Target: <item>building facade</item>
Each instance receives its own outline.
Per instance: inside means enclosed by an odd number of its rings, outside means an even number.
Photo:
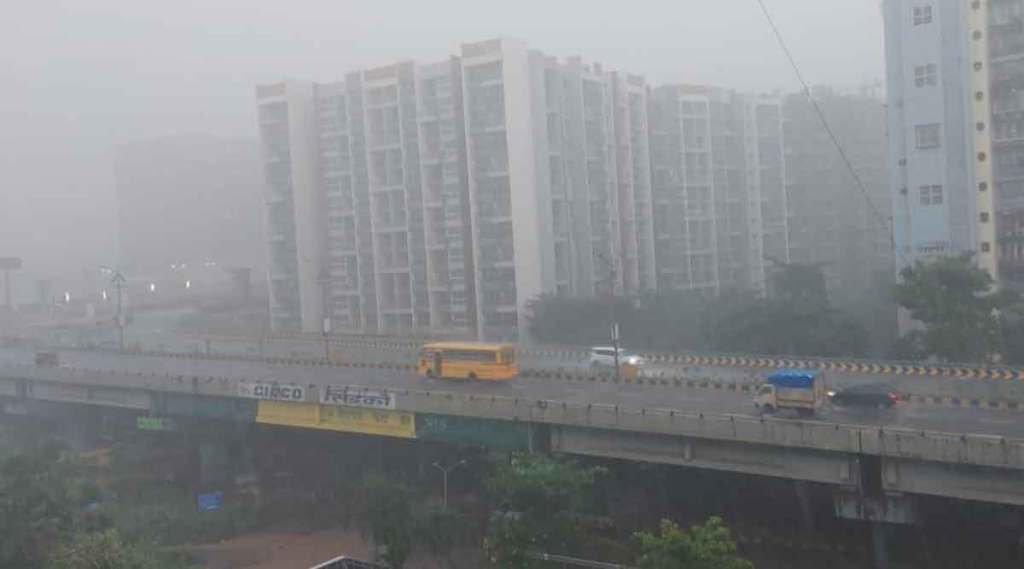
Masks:
[[[502,39],[463,45],[458,56],[433,64],[404,63],[348,73],[337,84],[286,84],[262,87],[258,93],[265,161],[270,249],[275,326],[282,329],[449,333],[456,335],[498,340],[522,337],[529,302],[541,294],[633,294],[656,287],[646,85],[640,77],[609,72],[575,58],[560,62],[513,40]]]
[[[525,339],[530,302],[542,294],[635,296],[656,289],[693,289],[713,294],[734,289],[765,293],[770,265],[838,259],[853,245],[830,233],[842,214],[861,211],[846,224],[867,223],[862,203],[834,173],[842,167],[817,155],[830,146],[794,99],[739,93],[728,89],[683,85],[650,88],[641,77],[612,71],[577,58],[555,59],[514,40],[498,39],[462,45],[457,56],[431,64],[408,62],[346,73],[337,83],[322,84],[284,83],[260,87],[257,92],[264,161],[273,324],[282,330],[444,334],[489,340]],[[874,238],[857,259],[874,264],[881,231],[868,229],[857,236]],[[882,156],[865,156],[875,177],[885,168]],[[830,281],[848,280],[837,271]],[[866,121],[863,129],[883,127]]]
[[[323,228],[323,195],[321,191],[316,120],[312,83],[283,82],[256,88],[257,112],[260,133],[264,180],[264,199],[266,206],[266,236],[268,243],[268,272],[271,325],[274,330],[299,330],[314,332],[321,330],[323,314],[322,293],[318,278],[322,269],[322,254],[325,235]]]
[[[815,88],[810,95],[826,117],[863,187],[853,177],[807,96],[800,94],[785,97],[783,106],[786,178],[789,219],[789,262],[819,266],[823,274],[830,301],[864,323],[881,350],[894,332],[895,311],[887,295],[894,278],[893,267],[892,234],[890,229],[891,207],[886,161],[886,108],[880,98],[861,93],[844,94],[825,88]]]
[[[781,110],[779,101],[718,88],[686,85],[658,87],[651,94],[651,134],[655,247],[658,288],[694,289],[712,293],[736,289],[764,292],[766,254],[784,262],[788,259],[788,229]]]
[[[973,40],[977,45],[972,45],[978,62],[988,62],[987,80],[990,86],[991,140],[991,172],[995,194],[988,199],[995,199],[995,238],[998,245],[995,250],[998,256],[998,270],[1001,282],[1016,289],[1024,288],[1024,0],[991,0],[986,7],[979,7],[971,24],[977,29],[987,26],[986,43]],[[983,90],[986,77],[978,77],[979,89]],[[982,52],[987,45],[987,54]]]
[[[1013,140],[994,142],[1014,115],[1014,53],[1021,45],[1019,23],[1013,24],[1014,3],[1018,14],[1020,3],[985,0],[888,0],[883,4],[887,62],[890,187],[897,268],[939,256],[966,252],[974,254],[978,264],[999,281],[1001,263],[1007,263],[1012,246],[996,234],[1012,235],[1015,216],[1012,194],[1015,182],[1013,169],[1000,166],[1013,164]],[[999,252],[1007,246],[1001,262]]]

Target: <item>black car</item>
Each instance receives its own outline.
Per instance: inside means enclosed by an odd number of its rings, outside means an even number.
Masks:
[[[886,409],[894,407],[901,403],[901,398],[892,385],[884,383],[868,383],[842,387],[828,393],[831,403],[840,407],[849,407]]]

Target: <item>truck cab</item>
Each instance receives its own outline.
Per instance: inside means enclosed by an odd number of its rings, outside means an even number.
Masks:
[[[778,411],[789,410],[795,411],[799,416],[810,416],[815,414],[825,401],[826,397],[823,373],[819,370],[779,370],[767,376],[764,381],[757,388],[754,400],[755,407],[765,413],[774,413]]]

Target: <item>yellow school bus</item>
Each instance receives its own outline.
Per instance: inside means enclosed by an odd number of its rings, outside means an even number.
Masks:
[[[440,342],[423,345],[419,360],[418,371],[421,376],[451,379],[472,379],[504,381],[513,379],[518,373],[514,345],[464,342]]]

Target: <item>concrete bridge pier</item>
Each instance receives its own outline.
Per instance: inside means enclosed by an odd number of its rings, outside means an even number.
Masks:
[[[871,522],[872,538],[872,551],[873,569],[889,569],[888,542],[888,528],[886,524],[879,522]]]
[[[888,542],[890,526],[897,524],[913,524],[916,520],[912,499],[907,495],[888,493],[881,496],[872,496],[864,494],[855,489],[845,489],[837,492],[834,496],[835,513],[837,517],[867,522],[871,528],[873,569],[889,569]]]

